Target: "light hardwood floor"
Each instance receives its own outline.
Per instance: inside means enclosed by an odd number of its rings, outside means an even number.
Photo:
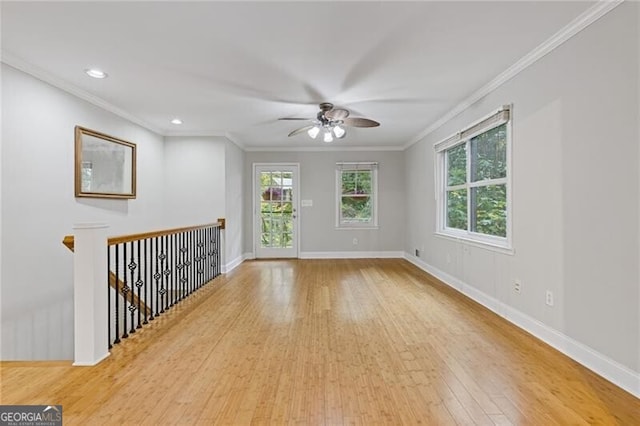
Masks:
[[[69,362],[3,362],[1,366],[1,404],[62,404],[65,424],[149,424],[268,424],[337,425],[412,424],[435,425],[462,424],[567,425],[571,424],[640,425],[640,401],[402,260],[362,260],[286,260],[246,262],[226,276],[221,276],[147,328],[117,346],[107,360],[94,367],[71,367]]]

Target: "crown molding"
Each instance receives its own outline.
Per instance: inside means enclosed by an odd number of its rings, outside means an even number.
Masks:
[[[248,152],[326,152],[330,151],[341,152],[347,152],[351,151],[362,152],[393,151],[404,151],[405,148],[401,146],[345,146],[341,147],[337,146],[298,147],[268,147],[248,146],[243,149]]]
[[[495,90],[527,68],[602,17],[621,4],[625,0],[601,0],[573,20],[559,31],[519,60],[495,78],[472,94],[431,125],[414,137],[402,147],[404,151],[430,134],[467,109],[472,105]]]
[[[238,140],[238,139],[230,134],[230,132],[225,132],[224,136],[227,140],[234,144],[239,148],[244,151],[248,150],[247,149],[246,145]]]
[[[226,138],[226,134],[222,132],[218,131],[167,131],[159,133],[166,137],[217,137]]]
[[[152,125],[124,110],[65,81],[55,76],[41,68],[27,62],[12,54],[0,49],[0,61],[5,64],[19,70],[55,87],[73,95],[98,107],[114,114],[159,135],[165,135],[161,130]]]

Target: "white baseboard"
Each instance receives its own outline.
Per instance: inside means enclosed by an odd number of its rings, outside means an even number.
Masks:
[[[637,397],[640,398],[640,374],[566,335],[559,331],[484,293],[475,288],[410,254],[405,252],[404,258],[419,268],[432,275],[447,285],[455,289],[499,315],[520,328],[538,338],[604,378]]]
[[[344,259],[367,258],[403,258],[405,254],[401,251],[349,251],[339,252],[299,252],[299,259]]]
[[[237,267],[244,261],[249,259],[253,259],[253,253],[245,253],[226,263],[222,268],[222,273],[226,273],[230,272]]]
[[[106,354],[93,361],[87,362],[81,362],[83,361],[77,362],[77,361],[72,363],[73,366],[93,366],[98,364],[104,360],[112,354],[108,351]]]
[[[244,257],[245,256],[241,255],[222,266],[222,273],[227,273],[231,271],[241,264],[244,260]]]
[[[255,259],[255,254],[252,252],[248,252],[243,254],[243,259],[246,260],[251,260]]]

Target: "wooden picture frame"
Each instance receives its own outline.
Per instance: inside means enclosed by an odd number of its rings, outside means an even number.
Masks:
[[[105,198],[118,199],[136,199],[136,144],[79,126],[75,126],[75,197]]]

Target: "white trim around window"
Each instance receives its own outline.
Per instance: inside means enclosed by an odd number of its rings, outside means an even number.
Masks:
[[[336,166],[336,204],[335,225],[337,230],[352,229],[378,229],[378,162],[338,162]],[[370,215],[364,218],[352,217],[345,217],[344,213],[343,204],[347,200],[353,200],[352,206],[356,207],[359,203],[354,202],[357,200],[367,204],[370,210]],[[356,180],[350,184],[354,186],[345,192],[343,190],[343,178],[347,174],[351,174]],[[362,183],[357,180],[365,176],[368,179]],[[357,173],[359,172],[369,172],[367,173]]]
[[[511,254],[513,253],[512,240],[512,218],[511,151],[512,147],[511,106],[504,106],[471,125],[434,145],[435,155],[436,235],[457,240],[462,240],[476,246]],[[506,147],[504,155],[504,172],[497,176],[474,178],[478,165],[480,156],[474,157],[471,152],[472,140],[476,141],[484,134],[490,135],[490,131],[498,132],[506,138]],[[480,191],[492,190],[499,192],[498,200],[505,203],[504,210],[504,219],[499,226],[489,229],[489,225],[480,225],[477,200]],[[452,165],[453,156],[465,164]],[[458,202],[457,209],[451,205]],[[456,213],[458,218],[452,218]],[[451,154],[452,160],[448,160]]]

